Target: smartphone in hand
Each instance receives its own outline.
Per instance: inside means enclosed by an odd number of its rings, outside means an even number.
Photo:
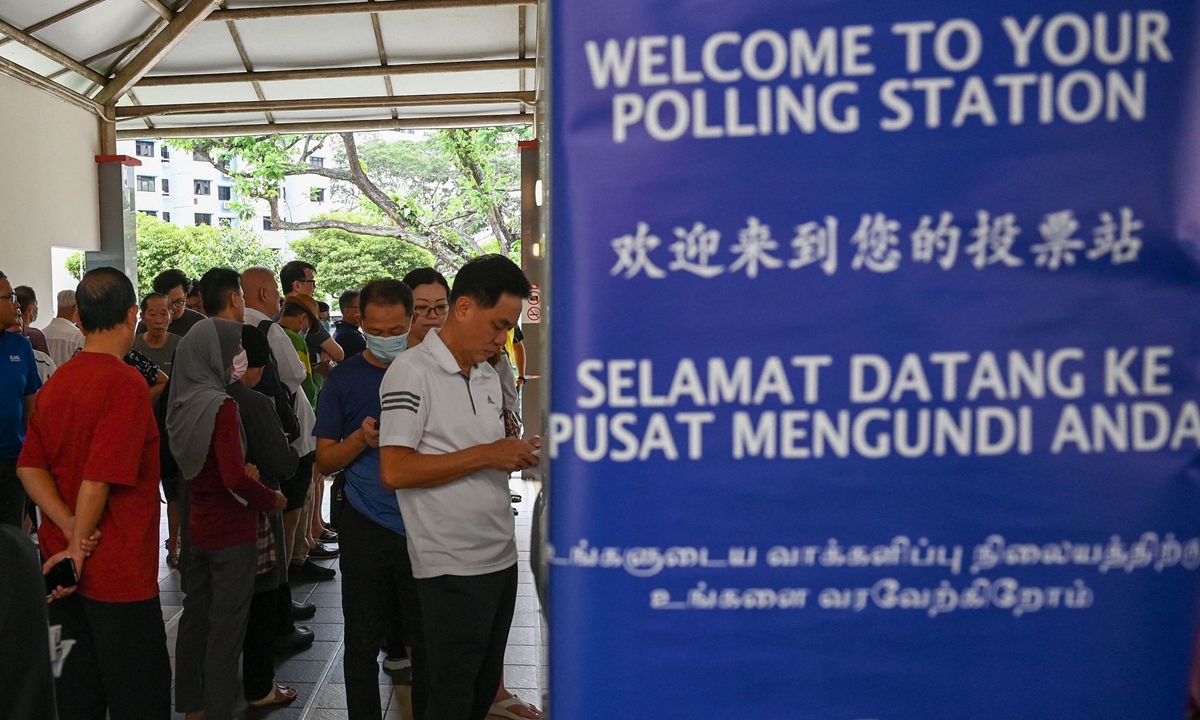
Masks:
[[[73,557],[64,557],[52,567],[44,576],[48,595],[59,587],[72,588],[78,585],[78,576]]]

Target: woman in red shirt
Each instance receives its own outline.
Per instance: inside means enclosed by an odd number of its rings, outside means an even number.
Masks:
[[[238,667],[256,575],[258,515],[281,511],[286,504],[284,496],[260,483],[256,467],[245,463],[245,440],[236,404],[226,392],[227,385],[246,370],[246,358],[241,346],[242,324],[214,317],[197,323],[177,347],[168,403],[166,423],[170,447],[186,483],[186,556],[182,582],[186,592],[176,648],[176,710],[192,719],[231,720],[238,693]]]

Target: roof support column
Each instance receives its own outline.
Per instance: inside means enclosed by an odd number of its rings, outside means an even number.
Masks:
[[[135,168],[142,164],[137,158],[116,154],[116,129],[113,120],[100,120],[100,128],[102,155],[95,157],[98,164],[98,182],[101,247],[99,251],[87,251],[86,256],[86,266],[88,270],[100,267],[114,267],[126,274],[136,287],[138,283],[136,249],[136,199]],[[113,109],[110,105],[106,110],[111,114]]]

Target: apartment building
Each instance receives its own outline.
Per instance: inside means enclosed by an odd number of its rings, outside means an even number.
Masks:
[[[254,218],[247,221],[238,217],[234,204],[239,197],[232,177],[192,152],[170,147],[159,139],[118,141],[119,154],[136,157],[142,164],[136,170],[136,210],[180,226],[205,225],[245,226],[258,234],[268,246],[285,250],[291,241],[305,235],[306,231],[277,230],[272,226],[269,208],[265,201],[256,201]],[[281,218],[293,222],[301,222],[331,210],[330,180],[317,174],[286,177],[282,190],[279,206]],[[308,159],[313,167],[322,167],[333,149],[325,147]]]

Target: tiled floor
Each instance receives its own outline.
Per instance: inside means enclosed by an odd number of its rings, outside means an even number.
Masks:
[[[264,710],[245,710],[248,720],[347,720],[343,659],[340,574],[334,581],[293,585],[293,600],[312,601],[317,607],[316,617],[304,623],[313,629],[317,637],[312,647],[292,655],[276,657],[276,678],[278,682],[298,688],[299,696],[291,705]],[[529,565],[530,532],[533,506],[540,484],[513,478],[509,483],[513,492],[522,496],[522,502],[513,506],[520,511],[515,521],[519,556],[519,581],[517,603],[506,655],[505,680],[510,691],[542,708],[546,674],[545,631]],[[165,564],[165,552],[160,561],[160,594],[173,669],[178,621],[182,603],[178,573]],[[385,720],[411,720],[409,685],[394,685],[389,674],[380,669],[380,696]],[[167,538],[165,510],[160,537]],[[337,569],[337,559],[320,563]]]

